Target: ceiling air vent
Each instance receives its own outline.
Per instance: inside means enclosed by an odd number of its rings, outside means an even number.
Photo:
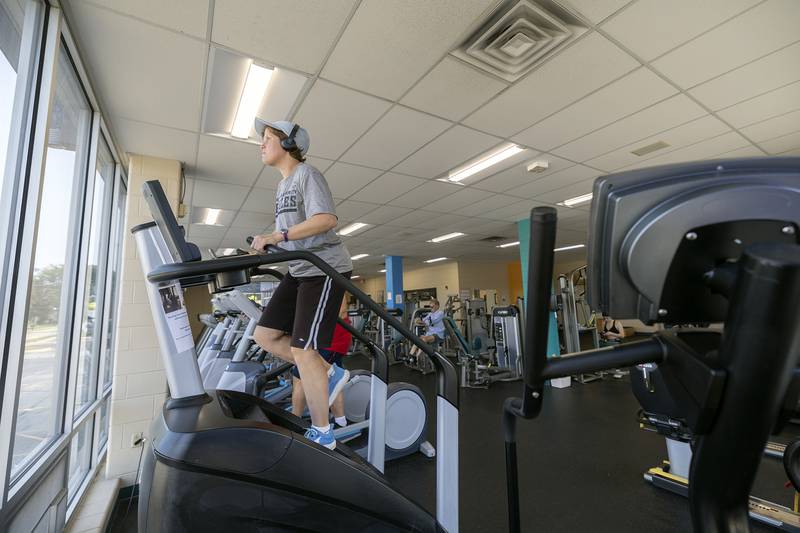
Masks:
[[[479,242],[484,242],[493,243],[501,241],[505,241],[509,239],[507,237],[497,236],[491,236],[481,239],[479,239]]]
[[[579,19],[564,7],[551,0],[539,0],[535,2],[527,0],[511,0],[501,4],[486,20],[478,24],[477,28],[459,48],[453,51],[452,55],[477,67],[510,82],[514,82],[570,42],[588,30]]]
[[[644,146],[632,151],[631,153],[640,157],[651,153],[660,150],[669,146],[670,145],[663,141],[657,141],[657,142]]]

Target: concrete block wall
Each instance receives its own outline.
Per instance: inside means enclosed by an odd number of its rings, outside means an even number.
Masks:
[[[166,394],[166,377],[147,297],[144,276],[140,266],[135,243],[130,228],[153,219],[141,193],[141,186],[146,181],[156,179],[161,182],[172,208],[176,211],[179,195],[180,165],[178,161],[135,155],[131,155],[128,174],[128,192],[126,205],[127,223],[123,243],[123,262],[121,276],[121,288],[115,351],[115,360],[111,406],[109,444],[105,474],[107,478],[121,478],[121,486],[134,485],[142,447],[133,447],[131,443],[134,435],[141,432],[148,439],[150,422],[162,407]]]

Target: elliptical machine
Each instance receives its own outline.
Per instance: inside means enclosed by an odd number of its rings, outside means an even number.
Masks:
[[[158,181],[145,183],[142,191],[156,221],[132,228],[142,266],[147,275],[147,290],[171,394],[151,428],[151,439],[144,453],[139,501],[139,531],[238,531],[288,530],[329,531],[332,524],[345,531],[379,531],[458,532],[458,377],[452,363],[417,338],[351,282],[310,252],[285,252],[227,257],[202,261],[197,247],[186,242]],[[379,471],[343,444],[331,451],[301,437],[309,424],[262,399],[238,391],[204,390],[179,280],[205,284],[213,280],[221,288],[245,284],[252,269],[261,265],[300,260],[309,261],[429,355],[437,369],[437,509],[436,518],[391,487]],[[370,406],[370,416],[376,424],[370,433],[369,456],[384,453],[385,391]],[[373,386],[385,385],[387,360],[379,354],[373,362]]]
[[[556,228],[556,209],[543,207],[534,209],[531,216],[531,247],[529,251],[523,396],[505,400],[504,415],[510,531],[520,531],[515,429],[517,418],[534,418],[540,413],[547,380],[574,374],[648,363],[657,363],[669,394],[682,404],[683,422],[692,435],[693,452],[688,473],[691,516],[695,531],[749,532],[749,494],[769,433],[778,431],[794,412],[799,395],[800,331],[796,322],[800,312],[800,158],[766,158],[697,162],[644,169],[599,178],[594,184],[589,247],[590,303],[603,312],[621,318],[637,318],[648,324],[667,321],[673,324],[725,322],[724,332],[712,357],[705,339],[664,329],[648,340],[547,360],[548,319]]]

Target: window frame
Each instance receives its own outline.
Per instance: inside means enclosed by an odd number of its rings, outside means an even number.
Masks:
[[[70,443],[87,423],[93,426],[88,443],[91,466],[67,504],[67,518],[74,511],[91,481],[105,460],[110,438],[110,429],[112,383],[103,388],[104,356],[106,347],[115,341],[116,328],[106,329],[105,322],[111,315],[116,323],[122,288],[118,278],[115,299],[110,299],[112,260],[117,272],[121,272],[122,254],[116,251],[122,242],[125,212],[117,213],[117,201],[127,195],[126,158],[118,150],[106,124],[62,10],[50,0],[28,0],[26,4],[9,143],[8,167],[14,166],[5,181],[0,205],[8,214],[8,221],[0,220],[0,241],[8,252],[0,267],[0,303],[6,303],[0,323],[0,341],[6,354],[0,374],[0,523],[13,516],[61,461],[67,461],[64,489],[68,489],[70,460]],[[31,290],[38,224],[48,145],[48,125],[56,88],[56,70],[61,53],[65,54],[89,106],[88,149],[76,180],[79,202],[70,217],[80,217],[74,233],[77,245],[68,251],[64,274],[64,285],[69,297],[63,301],[65,327],[58,365],[70,372],[60,372],[57,382],[58,405],[54,438],[11,480],[11,470],[23,361],[29,299]],[[94,399],[74,417],[79,336],[85,292],[89,238],[98,144],[102,135],[114,160],[113,176],[107,183],[108,213],[103,213],[99,243],[97,283],[98,287],[97,318],[101,333],[93,348],[94,367],[89,386],[94,388]],[[101,409],[107,404],[106,441],[100,443]]]

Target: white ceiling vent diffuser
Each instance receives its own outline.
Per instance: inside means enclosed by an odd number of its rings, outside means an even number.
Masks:
[[[452,52],[454,56],[507,81],[514,82],[562,47],[588,30],[578,18],[562,6],[551,0],[539,0],[535,2],[527,0],[511,0],[502,4],[487,20],[479,25],[462,46]]]

